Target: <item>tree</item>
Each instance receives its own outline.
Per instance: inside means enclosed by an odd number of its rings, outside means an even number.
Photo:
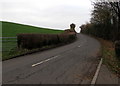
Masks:
[[[75,27],[77,26],[73,23],[71,24],[70,25],[70,29],[75,32]]]
[[[110,4],[113,15],[113,22],[116,27],[116,40],[120,40],[120,0],[113,1],[115,0],[110,1],[108,0],[109,5]]]
[[[93,3],[94,8],[91,14],[91,18],[90,23],[88,28],[88,26],[88,24],[84,25],[85,26],[83,27],[88,29],[84,29],[84,31],[82,28],[82,32],[88,33],[102,38],[115,41],[116,40],[120,40],[120,0],[116,0],[116,3],[115,0],[98,0],[94,2]]]

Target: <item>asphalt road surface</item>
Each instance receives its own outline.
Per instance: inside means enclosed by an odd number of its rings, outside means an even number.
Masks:
[[[63,46],[48,50],[40,52],[35,53],[30,55],[23,56],[5,61],[3,61],[2,66],[3,68],[2,72],[3,78],[3,84],[90,84],[91,81],[96,70],[99,60],[98,53],[100,49],[100,45],[98,41],[92,38],[82,34],[78,34],[77,36],[78,38],[76,42]]]

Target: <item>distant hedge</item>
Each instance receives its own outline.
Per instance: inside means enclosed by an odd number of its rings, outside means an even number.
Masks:
[[[31,33],[27,34],[18,34],[17,37],[17,43],[19,48],[24,48],[28,49],[41,48],[44,46],[54,45],[61,44],[65,44],[71,42],[76,39],[76,34],[74,32],[70,32],[70,33],[54,34],[29,34]]]

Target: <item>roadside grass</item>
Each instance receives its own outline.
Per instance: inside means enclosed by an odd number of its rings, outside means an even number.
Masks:
[[[10,51],[12,48],[17,47],[17,42],[16,41],[13,41],[9,42],[2,42],[2,51]]]
[[[2,22],[2,37],[16,37],[17,34],[22,33],[33,33],[48,34],[58,34],[63,32],[63,30],[55,30],[47,28],[37,27],[26,25],[14,23],[10,22],[0,21],[1,24]],[[18,50],[17,47],[17,42],[13,40],[17,40],[18,39],[7,38],[3,39],[5,38],[1,39],[2,41],[3,42],[0,42],[1,45],[2,43],[2,53],[1,51],[2,56],[2,60],[8,59],[14,56],[29,52],[30,52],[30,50],[22,49]],[[4,40],[12,40],[10,41],[3,41]]]
[[[48,45],[41,47],[43,48],[38,48],[30,50],[21,48],[21,49],[17,47],[12,48],[9,52],[2,52],[2,56],[5,56],[3,57],[2,57],[2,61],[7,60],[13,58],[20,57],[18,56],[23,56],[28,54],[32,54],[33,53],[42,51],[47,50],[53,48],[54,48],[68,44],[74,42],[76,39],[72,41],[67,43],[63,43],[55,45],[49,45],[48,47]]]
[[[51,48],[55,47],[55,45],[50,45],[52,46],[44,46],[41,48],[31,49],[33,50],[24,49],[20,48],[22,49],[16,47],[12,48],[9,52],[2,52],[2,54],[4,57],[2,59],[3,61],[6,60],[17,57],[24,55],[29,54],[40,51]]]
[[[2,61],[2,51],[0,51],[0,61]]]
[[[103,59],[103,64],[105,64],[109,69],[115,73],[120,77],[120,60],[119,62],[115,54],[115,52],[114,43],[110,41],[104,40],[100,38],[97,38],[100,42],[102,46],[101,50]]]
[[[15,54],[11,51],[15,51],[18,52],[18,50],[14,50],[17,46],[17,42],[13,41],[9,42],[2,42],[2,60],[3,60],[10,57],[13,53],[13,55]]]
[[[12,48],[11,50],[6,52],[2,52],[2,56],[3,54],[2,60],[5,60],[10,59],[18,55],[24,54],[28,52],[30,52],[30,50],[24,49],[19,49],[16,47]]]

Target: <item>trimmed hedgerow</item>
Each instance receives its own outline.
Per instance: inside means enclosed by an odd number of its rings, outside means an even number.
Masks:
[[[17,39],[18,47],[20,48],[31,49],[40,48],[47,45],[47,46],[50,45],[62,44],[61,43],[63,44],[64,43],[68,43],[74,40],[75,38],[76,40],[76,36],[74,32],[70,32],[72,33],[69,33],[65,34],[67,33],[57,34],[29,34],[31,33],[27,34],[19,34],[17,35]]]

